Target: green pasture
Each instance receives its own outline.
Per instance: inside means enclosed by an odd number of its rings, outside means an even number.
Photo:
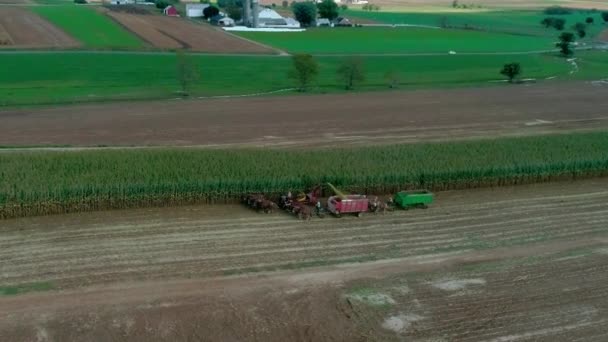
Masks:
[[[171,54],[79,52],[33,53],[18,53],[0,54],[0,61],[5,70],[0,76],[0,105],[4,106],[114,100],[146,99],[176,97],[175,93],[179,88],[176,76],[176,57]],[[434,56],[376,56],[363,58],[366,80],[357,90],[388,90],[386,75],[389,71],[398,72],[402,88],[438,87],[491,84],[490,81],[503,79],[499,72],[503,64],[511,62],[520,62],[524,71],[523,77],[542,79],[553,76],[563,79],[569,79],[579,74],[569,75],[572,66],[556,55],[504,55],[472,56],[456,55]],[[192,95],[199,96],[230,95],[260,93],[295,87],[294,82],[287,77],[291,62],[290,57],[263,56],[214,56],[192,55],[200,76],[199,81],[193,86]],[[320,72],[314,92],[329,92],[344,91],[336,76],[336,70],[346,57],[317,57],[320,67]],[[608,77],[608,58],[603,58],[605,54],[588,52],[579,54],[579,72],[586,77],[595,79]]]
[[[560,32],[552,28],[546,28],[539,23],[549,15],[544,14],[542,10],[509,10],[475,11],[439,12],[430,13],[408,12],[372,12],[357,10],[347,10],[344,15],[355,20],[358,18],[372,20],[379,23],[390,24],[421,25],[439,27],[467,28],[477,30],[525,35],[557,37]],[[605,26],[601,17],[601,11],[580,10],[568,15],[557,16],[566,20],[566,31],[578,22],[584,23],[587,17],[593,17],[596,22],[587,26],[588,38],[596,36]]]
[[[73,5],[43,6],[36,6],[28,7],[33,11],[53,23],[84,44],[86,48],[106,49],[120,49],[139,48],[143,46],[143,42],[135,36],[115,23],[110,19],[89,6],[79,6]]]
[[[590,175],[602,175],[608,173],[608,132],[563,135],[491,139],[462,142],[408,144],[403,145],[329,149],[310,151],[290,151],[266,149],[206,150],[170,148],[165,149],[74,151],[49,152],[34,151],[0,153],[0,218],[7,217],[100,209],[219,201],[235,199],[246,193],[257,192],[276,194],[291,189],[305,189],[317,184],[330,182],[349,192],[370,193],[388,193],[409,188],[426,188],[437,190],[551,181],[557,178],[575,178]]]
[[[243,37],[295,53],[330,54],[374,54],[447,53],[452,50],[458,53],[503,52],[515,52],[549,50],[554,48],[554,39],[549,37],[539,37],[464,30],[452,30],[421,28],[384,27],[356,27],[352,28],[315,28],[302,32],[239,32]]]

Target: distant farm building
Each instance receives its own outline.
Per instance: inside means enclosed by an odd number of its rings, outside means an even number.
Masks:
[[[339,17],[333,22],[334,26],[348,27],[352,27],[353,25],[349,19],[347,18]]]
[[[300,23],[296,20],[292,18],[286,18],[282,17],[279,13],[271,9],[266,8],[260,11],[258,16],[259,20],[258,20],[260,28],[300,28]]]
[[[175,16],[175,17],[179,16],[179,14],[177,10],[174,6],[167,6],[163,11],[163,13],[167,16]]]
[[[134,4],[135,2],[135,0],[111,0],[110,3],[112,5],[125,5]]]
[[[333,26],[333,25],[329,19],[325,18],[320,18],[318,19],[317,19],[316,23],[318,27],[325,26],[329,26],[327,27]]]
[[[191,4],[186,4],[186,16],[192,18],[198,18],[203,17],[203,13],[204,9],[210,6],[209,4],[197,4],[193,3]]]

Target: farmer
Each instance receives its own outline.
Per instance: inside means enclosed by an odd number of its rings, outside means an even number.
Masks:
[[[321,201],[317,201],[315,205],[317,215],[319,215],[321,212],[322,207],[321,205]]]
[[[392,197],[389,197],[387,201],[387,206],[392,207],[394,206],[394,202]]]

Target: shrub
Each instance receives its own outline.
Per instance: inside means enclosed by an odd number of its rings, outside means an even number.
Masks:
[[[602,15],[603,20],[606,22],[608,22],[608,12],[603,12]]]
[[[155,3],[156,8],[160,9],[164,9],[170,5],[167,1],[161,0],[156,0]]]
[[[594,22],[594,18],[592,17],[587,17],[585,21],[588,24],[593,24]]]
[[[219,14],[219,12],[220,12],[218,8],[212,5],[207,7],[203,10],[203,16],[206,20],[207,19],[211,18]]]
[[[546,8],[544,11],[545,14],[550,15],[568,15],[573,13],[573,10],[569,8],[565,8],[560,6],[551,6],[553,7]]]
[[[87,4],[87,1],[85,0],[74,0],[74,3],[79,4]]]

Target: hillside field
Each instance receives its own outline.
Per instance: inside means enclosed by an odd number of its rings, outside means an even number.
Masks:
[[[279,33],[259,32],[238,32],[241,36],[294,53],[331,54],[395,54],[418,53],[447,53],[452,50],[460,53],[501,52],[516,52],[550,50],[554,48],[553,43],[554,39],[549,37],[540,37],[460,30],[453,30],[418,28],[356,27],[354,28],[315,28],[302,32]]]
[[[359,18],[387,24],[401,24],[435,26],[441,27],[443,25],[459,28],[467,27],[485,31],[548,37],[556,37],[560,32],[552,28],[546,28],[540,24],[543,19],[550,16],[539,10],[503,10],[483,11],[463,10],[456,12],[437,12],[431,13],[409,12],[388,12],[384,11],[372,12],[353,9],[342,13],[347,17],[355,19]],[[568,15],[558,16],[566,20],[566,30],[578,22],[584,23],[586,18],[591,16],[595,22],[587,27],[588,37],[595,37],[604,27],[600,11],[580,10]]]
[[[93,8],[84,6],[71,5],[43,6],[32,6],[28,8],[57,26],[61,28],[81,42],[88,48],[103,49],[108,48],[127,49],[140,48],[145,45],[135,36],[115,23],[110,19],[97,11]]]
[[[6,69],[0,80],[0,104],[5,106],[18,105],[100,101],[115,99],[141,99],[174,97],[179,88],[176,78],[175,54],[155,54],[59,52],[55,53],[13,53],[0,55],[0,61]],[[400,57],[384,56],[364,57],[366,80],[358,90],[379,90],[388,89],[386,75],[388,71],[398,71],[402,87],[409,88],[487,84],[491,81],[503,79],[499,72],[503,64],[515,61],[522,63],[524,77],[542,79],[556,76],[561,79],[569,79],[583,76],[596,79],[608,76],[608,61],[601,52],[580,52],[579,57],[579,74],[568,75],[572,67],[562,58],[553,55],[419,56]],[[194,55],[194,60],[201,77],[191,91],[194,96],[226,95],[259,93],[294,87],[295,83],[286,76],[292,63],[290,57],[262,56],[214,56]],[[315,92],[330,92],[343,91],[343,86],[338,82],[335,70],[345,57],[317,57],[320,64],[320,71]]]

